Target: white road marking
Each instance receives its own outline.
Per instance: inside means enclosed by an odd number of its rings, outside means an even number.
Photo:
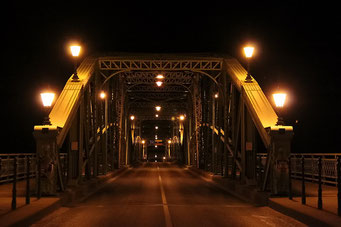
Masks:
[[[165,217],[165,221],[166,227],[173,227],[173,226],[170,214],[169,209],[166,198],[162,182],[162,179],[159,170],[159,166],[157,166],[158,173],[159,175],[158,179],[159,179],[161,193],[163,208],[164,213]]]

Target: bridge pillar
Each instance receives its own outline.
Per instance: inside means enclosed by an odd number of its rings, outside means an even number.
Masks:
[[[271,187],[271,193],[275,195],[288,194],[289,188],[288,162],[291,151],[291,142],[293,135],[293,128],[290,126],[271,126],[273,127],[266,128],[268,132],[271,137],[271,142],[268,157],[269,157],[268,161],[270,170],[270,176],[269,176]]]
[[[40,171],[40,191],[42,195],[56,195],[57,191],[57,180],[59,164],[59,155],[56,138],[59,132],[59,128],[55,126],[45,125],[40,126],[35,126],[33,134],[36,141],[36,148],[37,166],[41,166],[39,171],[37,167],[37,173],[36,175],[38,179],[38,174]],[[38,164],[40,161],[40,165]]]

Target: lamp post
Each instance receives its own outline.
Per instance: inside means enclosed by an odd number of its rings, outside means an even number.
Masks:
[[[284,125],[284,123],[283,119],[281,115],[282,115],[282,111],[285,103],[286,98],[286,94],[284,93],[276,93],[272,95],[274,96],[273,97],[276,107],[276,109],[278,113],[278,117],[276,125]]]
[[[74,58],[74,73],[72,79],[73,82],[78,82],[79,80],[79,78],[77,72],[77,61],[81,48],[81,46],[75,45],[71,46],[70,47],[71,53]]]
[[[54,93],[50,92],[45,92],[40,94],[41,96],[42,101],[46,114],[44,118],[44,120],[43,124],[46,125],[51,125],[50,119],[49,116],[49,112],[51,108],[55,95]]]
[[[252,78],[250,74],[250,61],[252,57],[254,51],[254,47],[250,46],[246,46],[248,47],[244,47],[244,52],[245,56],[247,59],[247,76],[245,80],[245,82],[252,82]]]

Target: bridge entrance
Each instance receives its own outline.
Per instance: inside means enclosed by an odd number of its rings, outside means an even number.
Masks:
[[[42,183],[44,193],[49,194],[97,175],[141,161],[163,162],[175,161],[227,177],[237,178],[248,184],[258,185],[264,190],[269,189],[275,194],[287,192],[288,174],[288,158],[290,154],[290,143],[292,135],[292,126],[277,125],[277,116],[270,103],[253,77],[246,79],[248,73],[235,58],[223,56],[199,55],[127,55],[119,54],[110,56],[86,58],[77,69],[78,79],[70,77],[50,113],[51,125],[35,126],[34,134],[37,140],[37,154],[40,158],[41,167],[46,173]],[[64,154],[62,161],[59,154]]]

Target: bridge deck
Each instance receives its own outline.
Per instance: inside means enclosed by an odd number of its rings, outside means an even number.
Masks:
[[[41,220],[32,226],[150,226],[225,226],[229,224],[232,226],[253,226],[276,225],[286,226],[291,225],[300,226],[300,223],[267,207],[256,207],[250,204],[243,202],[228,194],[224,191],[213,184],[195,176],[191,172],[173,165],[156,163],[149,163],[140,167],[131,169],[122,176],[117,178],[86,200],[71,207],[63,207]]]

